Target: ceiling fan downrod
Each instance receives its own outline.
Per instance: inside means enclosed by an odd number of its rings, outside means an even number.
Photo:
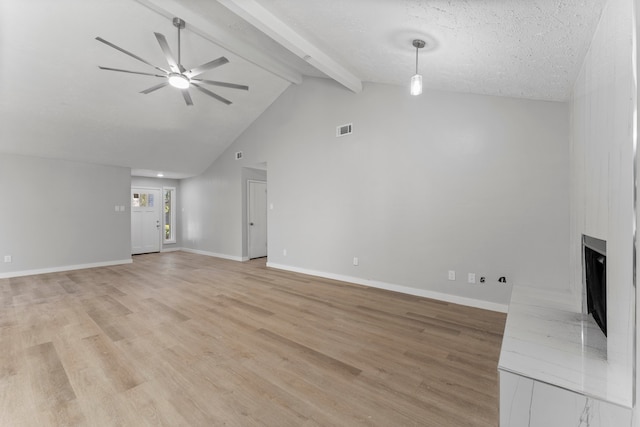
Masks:
[[[174,17],[172,22],[175,27],[177,27],[178,31],[178,49],[177,54],[178,64],[179,68],[182,68],[181,61],[181,32],[180,30],[185,28],[185,21],[177,17]]]

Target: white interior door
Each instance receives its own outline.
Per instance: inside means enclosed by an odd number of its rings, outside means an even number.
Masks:
[[[263,181],[250,181],[248,183],[248,212],[247,216],[248,220],[248,254],[250,259],[267,256],[267,184]]]
[[[161,191],[157,189],[131,188],[131,232],[132,254],[137,254],[155,252],[159,252],[160,248],[162,225],[162,220],[161,211],[162,205]]]

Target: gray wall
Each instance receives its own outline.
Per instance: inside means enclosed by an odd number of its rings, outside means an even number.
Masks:
[[[200,176],[188,179],[182,180],[180,189],[179,198],[182,213],[181,222],[182,248],[238,260],[242,260],[242,171],[241,164],[233,160],[233,152],[228,150]]]
[[[181,240],[181,211],[182,207],[180,201],[180,180],[164,178],[143,177],[135,176],[131,176],[131,188],[137,187],[146,188],[163,189],[163,187],[172,187],[176,189],[176,244],[165,243],[162,239],[161,248],[162,251],[176,250],[180,249],[182,245]]]
[[[239,258],[243,258],[242,167],[263,162],[268,163],[269,219],[269,261],[271,265],[460,296],[502,304],[507,302],[511,287],[496,283],[499,276],[507,276],[509,282],[549,289],[568,288],[569,177],[568,112],[567,104],[428,91],[419,97],[410,97],[404,87],[368,84],[361,94],[352,94],[327,79],[307,79],[302,85],[290,87],[202,176],[182,182],[183,205],[190,211],[182,218],[186,231],[184,246]],[[336,126],[353,122],[354,135],[335,138]],[[488,278],[484,285],[465,283],[469,271]],[[457,270],[457,281],[447,281],[447,270]],[[235,151],[244,151],[243,160],[233,160]],[[359,257],[360,266],[352,266],[352,257]]]
[[[130,261],[130,209],[129,204],[130,170],[126,168],[4,154],[0,154],[0,185],[2,197],[0,212],[0,275],[5,277],[37,271],[64,269],[68,267],[125,262]],[[11,255],[13,263],[3,263],[4,255]],[[115,212],[115,205],[125,206],[124,212]]]

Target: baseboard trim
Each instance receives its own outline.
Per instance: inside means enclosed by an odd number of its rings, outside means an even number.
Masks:
[[[205,251],[195,249],[187,248],[182,248],[181,250],[185,252],[214,257],[219,258],[236,261],[240,261],[240,262],[244,261],[243,257],[233,256],[222,254]]]
[[[0,273],[0,279],[19,277],[43,274],[54,273],[101,267],[129,264],[134,261],[130,258],[129,259],[103,262],[72,265],[39,269],[28,270]]]
[[[335,280],[391,291],[453,303],[502,313],[507,313],[508,309],[508,305],[502,304],[438,292],[404,286],[377,281],[364,279],[356,277],[318,271],[267,262],[267,267]]]
[[[164,253],[165,252],[174,252],[183,250],[183,248],[179,247],[169,247],[167,248],[162,248],[160,252]]]

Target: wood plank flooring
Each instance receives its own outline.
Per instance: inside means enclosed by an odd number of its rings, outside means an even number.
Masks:
[[[498,426],[497,362],[506,315],[457,305],[266,268],[264,259],[241,263],[181,252],[135,256],[134,264],[0,280],[0,426],[280,426]]]

